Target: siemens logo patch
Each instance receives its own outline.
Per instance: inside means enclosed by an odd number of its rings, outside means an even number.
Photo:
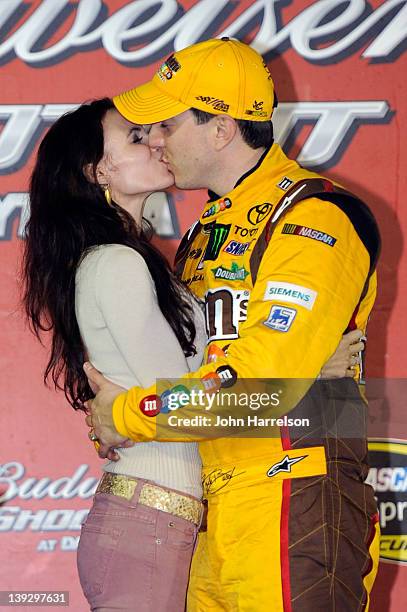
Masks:
[[[309,227],[293,224],[285,224],[283,227],[282,234],[288,234],[297,235],[305,237],[322,242],[327,245],[331,247],[335,245],[337,239],[330,235],[321,231]]]
[[[275,300],[292,303],[302,306],[312,311],[318,293],[314,290],[290,283],[273,281],[268,281],[263,300]]]

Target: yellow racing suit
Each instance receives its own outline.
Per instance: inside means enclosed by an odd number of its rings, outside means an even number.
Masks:
[[[358,384],[363,376],[361,365],[354,380],[317,381],[319,371],[335,350],[344,331],[356,328],[365,329],[376,294],[375,266],[380,242],[374,218],[362,202],[330,181],[308,171],[286,157],[276,143],[261,158],[256,166],[240,178],[232,191],[220,198],[213,193],[196,225],[192,227],[181,243],[175,265],[187,286],[205,302],[208,342],[205,363],[198,371],[184,376],[185,380],[218,377],[221,385],[243,379],[299,379],[309,381],[295,406],[290,406],[290,416],[312,416],[310,432],[296,431],[282,424],[275,436],[253,437],[221,437],[200,441],[204,491],[209,504],[207,533],[201,533],[191,571],[188,605],[189,611],[217,610],[251,612],[367,610],[378,561],[378,522],[373,490],[363,482],[367,474],[365,427],[366,409]],[[149,389],[134,388],[117,398],[112,411],[117,431],[139,442],[156,439],[160,400],[155,384]],[[158,410],[149,414],[144,407],[153,400]],[[197,440],[204,437],[201,427]]]

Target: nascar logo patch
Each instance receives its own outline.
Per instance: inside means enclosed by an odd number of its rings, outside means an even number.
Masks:
[[[282,230],[282,234],[288,234],[301,236],[316,240],[325,244],[332,247],[336,244],[337,239],[332,236],[328,234],[313,228],[308,227],[294,224],[285,224]]]

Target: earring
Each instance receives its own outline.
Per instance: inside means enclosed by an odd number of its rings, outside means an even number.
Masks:
[[[109,189],[109,185],[106,185],[105,189],[104,187],[104,195],[108,205],[110,206],[112,202],[112,198],[111,193]]]

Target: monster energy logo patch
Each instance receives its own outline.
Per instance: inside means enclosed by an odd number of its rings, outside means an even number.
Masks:
[[[219,253],[222,246],[226,240],[230,232],[231,224],[227,224],[229,225],[215,223],[212,227],[205,254],[204,260],[209,260],[213,261],[217,259]]]
[[[249,273],[244,267],[241,267],[235,262],[231,264],[231,268],[229,269],[223,266],[219,266],[211,271],[213,272],[216,279],[220,278],[231,281],[241,280],[244,281],[246,277],[247,277]]]

